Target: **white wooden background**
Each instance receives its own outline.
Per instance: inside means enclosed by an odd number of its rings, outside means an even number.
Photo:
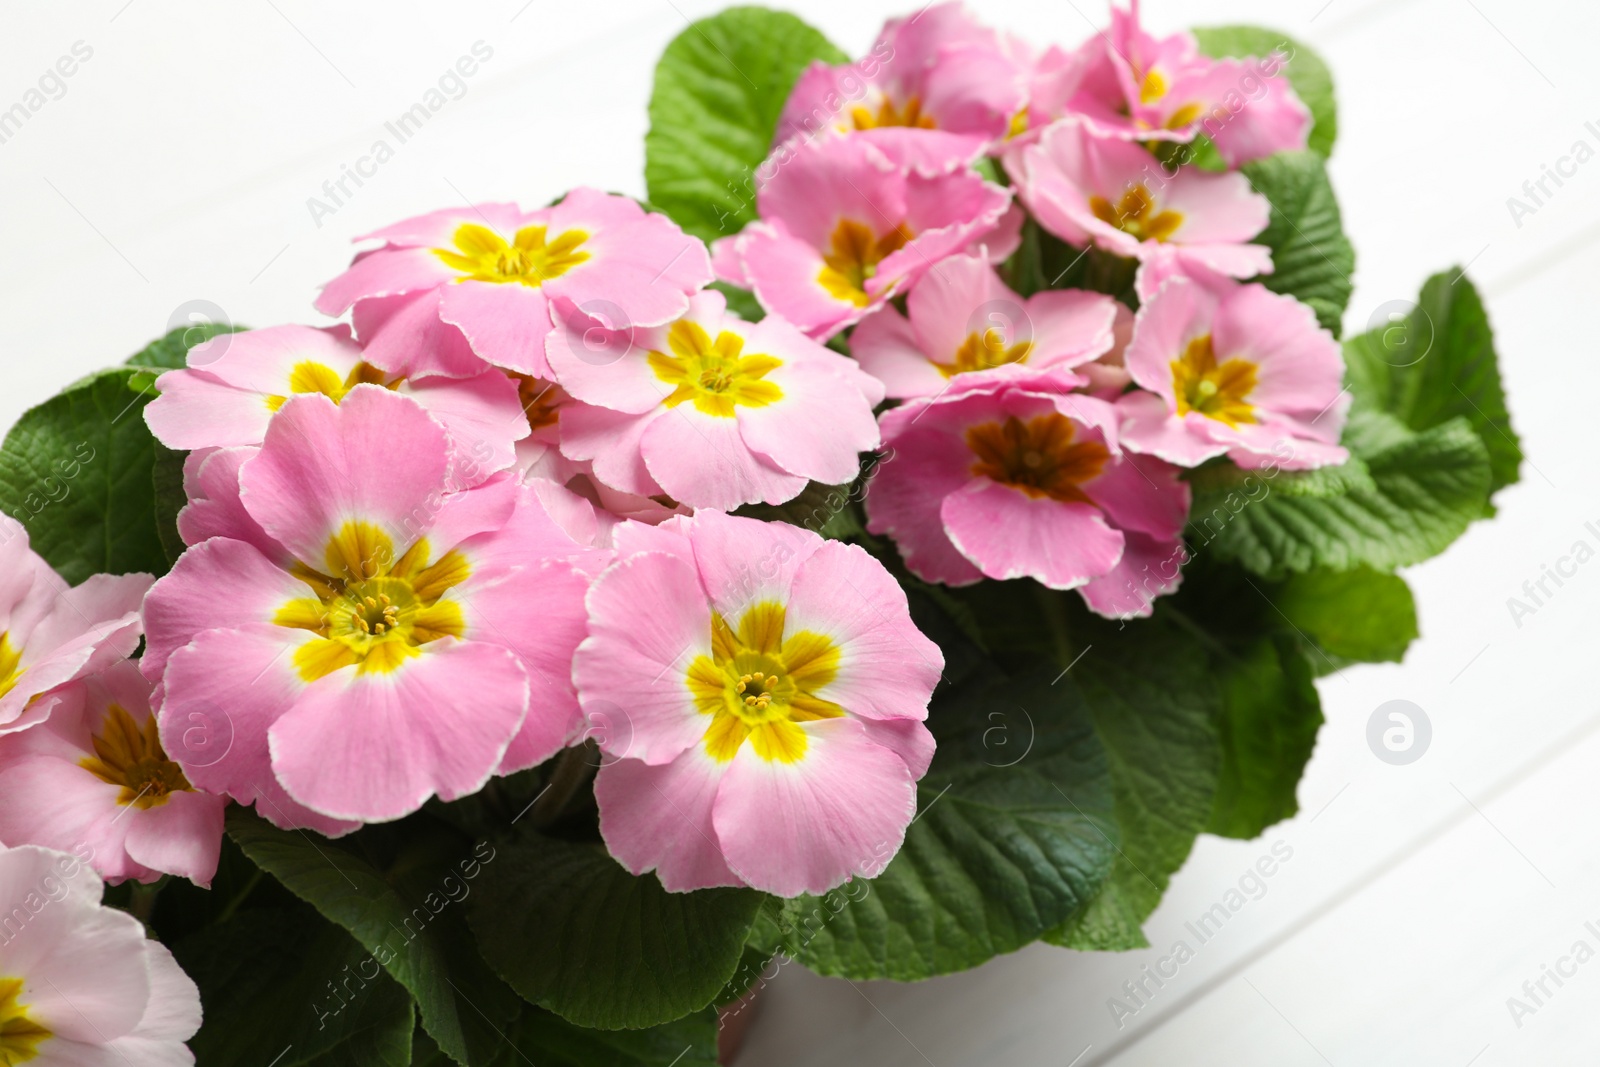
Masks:
[[[1162,951],[1098,956],[1036,946],[969,973],[910,987],[822,980],[789,966],[773,984],[741,1063],[766,1067],[813,1065],[1266,1065],[1452,1067],[1593,1062],[1600,1037],[1600,960],[1588,962],[1518,1027],[1505,1002],[1582,939],[1600,950],[1600,854],[1599,719],[1600,562],[1590,562],[1518,627],[1505,602],[1582,539],[1600,549],[1600,477],[1593,428],[1600,399],[1596,314],[1600,307],[1600,160],[1589,161],[1518,227],[1505,202],[1582,140],[1600,149],[1600,7],[1573,0],[1145,0],[1146,21],[1157,29],[1240,20],[1274,25],[1321,50],[1337,77],[1342,135],[1332,168],[1360,261],[1350,329],[1445,265],[1467,262],[1490,302],[1515,417],[1529,456],[1522,484],[1503,494],[1500,519],[1476,527],[1444,557],[1412,570],[1424,634],[1402,666],[1361,668],[1320,683],[1329,720],[1299,794],[1304,814],[1251,843],[1203,839],[1146,929],[1163,951],[1280,839],[1294,858],[1120,1030],[1106,1003]],[[351,234],[460,199],[542,201],[579,182],[639,194],[651,66],[668,40],[713,0],[317,4],[307,0],[99,0],[48,6],[6,0],[0,46],[0,111],[10,106],[80,40],[93,55],[0,151],[0,426],[79,375],[127,356],[191,300],[211,301],[238,322],[313,321],[314,287],[342,269]],[[494,55],[442,111],[319,227],[306,204],[481,39]],[[1036,40],[1078,40],[1106,18],[1105,0],[975,0],[984,16]],[[1403,697],[1423,707],[1435,727],[1431,750],[1409,767],[1385,766],[1366,748],[1365,723],[1379,703]],[[859,52],[905,0],[812,0],[798,9],[848,50]]]

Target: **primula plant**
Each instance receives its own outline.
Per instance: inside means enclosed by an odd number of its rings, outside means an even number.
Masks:
[[[1411,311],[1340,342],[1355,261],[1325,169],[1338,125],[1328,70],[1308,49],[1272,31],[1241,26],[1155,36],[1128,10],[1079,47],[1036,47],[946,3],[894,21],[856,62],[792,15],[747,6],[695,23],[668,46],[655,76],[643,201],[584,188],[532,209],[501,202],[429,212],[373,232],[315,306],[346,321],[177,332],[26,413],[0,455],[0,934],[0,1062],[77,1065],[711,1065],[724,1026],[786,962],[846,978],[913,980],[963,970],[1038,940],[1081,952],[1143,947],[1141,925],[1202,832],[1247,839],[1289,816],[1322,719],[1315,679],[1357,663],[1400,661],[1417,628],[1403,569],[1443,551],[1517,478],[1520,461],[1482,302],[1460,270],[1429,278]]]

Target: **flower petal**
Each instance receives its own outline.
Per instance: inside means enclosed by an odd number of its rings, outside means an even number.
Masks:
[[[929,699],[943,672],[944,660],[940,648],[921,633],[912,622],[904,590],[862,547],[826,540],[803,560],[795,575],[786,615],[785,636],[804,631],[822,634],[839,648],[840,658],[836,676],[814,694],[844,706],[850,713],[870,719],[925,718]]]
[[[763,759],[746,743],[726,769],[713,811],[713,824],[731,870],[753,887],[785,897],[824,893],[856,875],[874,878],[899,849],[916,808],[916,788],[910,771],[898,754],[871,741],[863,724],[847,717],[799,723],[808,741],[804,757],[794,763]]]
[[[636,759],[609,760],[600,768],[593,787],[600,812],[600,831],[612,856],[636,875],[654,871],[668,892],[685,892],[702,888],[745,885],[726,865],[713,823],[713,808],[725,766],[712,759],[701,746],[694,746],[668,763],[653,766]]]
[[[688,667],[697,657],[711,655],[711,615],[705,592],[690,561],[650,551],[623,559],[600,576],[588,592],[589,636],[579,646],[573,660],[573,677],[587,721],[604,720],[618,724],[602,743],[608,754],[658,765],[670,761],[702,740],[710,721],[698,709],[686,682]]]
[[[446,637],[430,643],[390,673],[335,672],[310,685],[270,727],[268,735],[273,771],[289,795],[310,809],[334,818],[372,822],[396,819],[417,810],[432,795],[451,801],[479,790],[493,774],[527,713],[529,694],[526,672],[513,654],[504,648]]]
[[[988,577],[1003,580],[1028,576],[1053,589],[1072,589],[1110,571],[1123,553],[1124,536],[1106,523],[1103,513],[1092,505],[1029,497],[1016,488],[981,479],[946,498],[939,512],[952,543]]]
[[[518,284],[499,284],[469,280],[444,287],[440,296],[439,315],[442,321],[459,328],[478,357],[498,367],[542,378],[551,377],[544,351],[545,339],[550,329],[551,312],[546,290]]]
[[[373,385],[359,385],[337,406],[321,395],[298,396],[287,402],[271,423],[260,454],[241,469],[243,505],[265,530],[302,561],[323,567],[331,538],[350,522],[371,523],[390,539],[392,550],[399,554],[431,526],[433,505],[445,491],[448,457],[446,432],[414,401]]]

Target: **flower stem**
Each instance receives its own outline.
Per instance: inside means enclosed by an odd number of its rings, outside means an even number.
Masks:
[[[1034,593],[1060,664],[1064,668],[1070,665],[1077,656],[1076,644],[1072,637],[1062,598],[1064,594],[1034,583]]]
[[[600,763],[598,749],[592,739],[581,745],[567,749],[556,760],[546,789],[533,804],[529,817],[534,827],[543,828],[555,822],[565,811],[569,803],[588,781]]]
[[[128,912],[148,927],[158,895],[166,882],[168,877],[164,876],[155,882],[148,885],[135,883],[131,886]]]
[[[230,919],[254,890],[263,878],[264,872],[258,868],[250,877],[243,888],[234,895],[217,915],[213,921],[213,925],[219,925]]]

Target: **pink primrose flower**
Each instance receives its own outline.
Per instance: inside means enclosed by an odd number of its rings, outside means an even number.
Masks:
[[[946,3],[925,8],[909,18],[889,20],[866,58],[837,67],[816,61],[801,75],[784,108],[777,127],[776,143],[839,134],[867,139],[913,167],[936,172],[968,164],[1006,136],[1025,102],[1024,65],[1016,59],[995,31],[978,23],[961,3]]]
[[[881,422],[890,457],[877,471],[865,498],[869,531],[893,537],[909,569],[925,580],[953,585],[1028,577],[1054,589],[1079,589],[1092,610],[1108,615],[1150,614],[1149,597],[1127,599],[1125,589],[1151,558],[1177,553],[1191,498],[1177,468],[1160,461],[1123,452],[1118,443],[1116,408],[1091,396],[1042,389],[1037,382],[1009,380],[988,387],[914,402],[886,413]],[[1177,587],[1176,568],[1171,578],[1156,585],[1153,594]]]
[[[1319,325],[1312,309],[1291,297],[1273,293],[1260,284],[1236,285],[1216,292],[1186,278],[1170,278],[1137,315],[1134,336],[1126,355],[1127,368],[1139,390],[1118,401],[1125,446],[1188,467],[1223,454],[1245,469],[1272,464],[1288,469],[1304,469],[1345,462],[1349,455],[1338,443],[1351,398],[1341,387],[1344,369],[1339,344]]]
[[[4,976],[0,978],[0,1047],[6,1062],[44,1067],[186,1067],[195,1061],[184,1043],[198,1031],[202,1015],[198,988],[181,970],[166,947],[148,938],[143,923],[126,912],[101,905],[103,884],[78,856],[34,846],[0,849],[0,898],[8,907]]]
[[[147,647],[139,663],[148,678],[161,680],[161,739],[192,784],[252,804],[280,826],[310,826],[328,833],[403,816],[435,794],[448,799],[476,792],[491,775],[532,766],[565,745],[580,724],[568,664],[583,631],[582,599],[595,552],[575,542],[547,513],[536,490],[505,474],[469,491],[448,491],[448,435],[415,401],[373,385],[358,385],[337,405],[322,395],[293,396],[273,418],[259,451],[219,450],[202,461],[194,477],[205,484],[209,539],[191,547],[146,598]]]
[[[1021,378],[1078,367],[1111,350],[1117,302],[1105,295],[1081,291],[1043,291],[1025,300],[1003,283],[990,264],[981,257],[964,255],[945,259],[922,278],[909,294],[906,316],[891,306],[865,320],[851,336],[851,350],[864,369],[884,382],[889,397],[900,399],[937,395],[958,379],[966,387],[1004,378]]]
[[[27,844],[85,854],[98,874],[115,884],[131,878],[147,884],[169,873],[209,887],[218,863],[226,798],[196,791],[163,748],[150,704],[151,686],[133,661],[123,660],[101,672],[60,687],[50,718],[33,729],[0,737],[0,839],[13,846]]]
[[[141,639],[140,602],[153,581],[149,574],[94,575],[72,588],[31,548],[26,530],[11,517],[0,515],[0,735],[27,729],[46,719],[60,698],[54,689],[132,655]]]
[[[938,262],[992,236],[990,256],[1003,257],[1019,218],[1007,213],[1012,194],[966,169],[929,175],[906,168],[868,141],[853,138],[831,138],[797,144],[758,192],[759,220],[713,246],[714,261],[720,277],[751,289],[769,313],[782,316],[811,336],[823,340],[856,322],[911,285]]]
[[[1207,173],[1188,167],[1169,170],[1140,144],[1095,135],[1085,122],[1071,119],[1052,124],[1034,143],[1012,148],[1006,162],[1018,184],[1018,196],[1045,229],[1076,247],[1092,244],[1116,255],[1144,260],[1170,255],[1236,278],[1247,278],[1273,270],[1269,249],[1248,242],[1268,226],[1271,209],[1266,198],[1253,191],[1244,175]]]
[[[744,884],[784,896],[824,892],[852,877],[877,875],[897,851],[916,809],[916,780],[925,773],[935,745],[922,720],[943,667],[941,652],[913,626],[903,590],[866,551],[792,527],[704,511],[653,527],[629,523],[618,529],[618,562],[598,578],[588,598],[590,630],[574,661],[574,679],[590,719],[612,722],[601,745],[610,757],[595,781],[603,835],[613,856],[637,874],[653,869],[669,891]]]
[[[810,480],[839,485],[855,478],[859,454],[879,444],[871,408],[883,398],[882,386],[850,360],[813,341],[776,315],[752,324],[728,314],[722,294],[709,289],[692,298],[688,314],[669,326],[632,332],[604,350],[604,359],[572,339],[591,335],[592,326],[572,321],[550,332],[548,359],[563,389],[577,402],[563,405],[559,418],[561,452],[569,459],[589,463],[595,480],[620,492],[648,498],[663,495],[686,506],[728,509],[754,502],[780,503],[796,496]]]
[[[185,451],[215,447],[260,445],[271,417],[292,396],[316,392],[338,403],[359,383],[377,384],[415,398],[450,433],[453,477],[458,487],[467,488],[512,465],[517,441],[530,432],[527,419],[522,418],[517,383],[492,367],[469,378],[398,378],[365,362],[346,325],[322,328],[286,325],[217,337],[189,351],[189,368],[167,372],[157,380],[158,397],[145,408],[145,418],[155,436],[168,447]]]
[[[579,187],[554,206],[528,212],[505,202],[448,209],[409,219],[360,238],[385,243],[358,256],[347,271],[327,284],[316,304],[320,311],[334,316],[354,306],[354,323],[368,362],[394,375],[473,377],[488,365],[547,378],[542,343],[551,323],[550,300],[567,299],[613,327],[661,325],[683,313],[689,296],[712,279],[706,248],[663,215],[647,213],[632,199]]]

